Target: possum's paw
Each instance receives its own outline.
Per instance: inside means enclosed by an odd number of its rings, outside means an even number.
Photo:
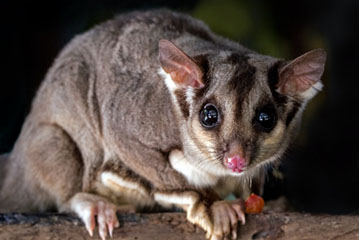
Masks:
[[[117,206],[111,203],[106,199],[96,195],[85,193],[77,193],[70,201],[70,208],[81,218],[85,225],[87,230],[92,237],[96,224],[96,219],[97,221],[99,234],[102,240],[106,239],[108,232],[111,238],[114,228],[119,227],[119,222],[116,215]]]
[[[213,225],[213,232],[209,239],[214,240],[219,240],[232,238],[233,239],[237,239],[237,229],[239,220],[243,224],[245,223],[244,204],[243,200],[238,199],[233,201],[220,201],[214,202],[210,208],[212,217]]]
[[[202,228],[206,233],[206,237],[211,240],[236,239],[237,237],[237,228],[239,220],[243,224],[245,223],[244,202],[242,199],[237,199],[233,201],[215,201],[209,206],[201,199],[199,194],[193,191],[187,191],[178,193],[175,192],[169,193],[158,192],[154,194],[155,200],[160,204],[167,206],[174,205],[180,207],[186,211],[188,221]]]

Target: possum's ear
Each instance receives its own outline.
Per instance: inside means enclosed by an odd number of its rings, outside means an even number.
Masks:
[[[279,71],[279,81],[277,85],[277,91],[281,94],[301,99],[302,100],[310,100],[322,88],[322,84],[320,80],[323,73],[326,60],[326,52],[321,49],[317,49],[308,52],[298,57],[282,67]]]
[[[171,79],[176,86],[176,87],[183,88],[191,87],[194,88],[202,88],[204,85],[202,79],[203,73],[200,67],[196,64],[192,58],[187,55],[175,45],[169,41],[162,38],[159,42],[159,60],[162,68],[166,73],[170,75]]]

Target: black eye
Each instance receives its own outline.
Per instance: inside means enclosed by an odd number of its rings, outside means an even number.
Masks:
[[[276,123],[276,118],[275,109],[266,107],[261,109],[257,112],[255,119],[255,123],[258,127],[259,125],[260,130],[267,132],[271,131],[274,127]]]
[[[213,128],[218,125],[220,117],[219,114],[219,112],[216,106],[212,104],[206,104],[200,112],[200,121],[203,127],[207,128],[208,129]]]

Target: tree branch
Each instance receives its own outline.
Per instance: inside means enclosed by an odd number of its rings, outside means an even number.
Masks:
[[[268,211],[258,215],[251,215],[247,216],[247,223],[239,228],[239,239],[290,239],[294,240],[305,239],[325,240],[330,239],[346,240],[359,239],[359,216],[339,215],[335,216],[325,215],[318,215],[304,214],[292,212],[285,212],[281,213],[277,212]],[[70,215],[46,213],[47,214],[0,214],[0,239],[4,240],[21,239],[60,239],[64,240],[71,239],[100,239],[97,233],[91,238],[78,218]],[[120,214],[118,215],[121,226],[114,231],[114,240],[140,240],[144,239],[169,240],[180,240],[205,239],[205,235],[202,230],[188,222],[184,213],[157,213],[155,214]]]

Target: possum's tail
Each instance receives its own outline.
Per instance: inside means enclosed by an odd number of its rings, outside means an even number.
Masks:
[[[10,154],[3,154],[1,155],[0,156],[0,213],[4,212],[8,212],[7,211],[8,202],[4,195],[4,191],[3,186],[5,183],[6,176],[8,171],[9,159]]]
[[[0,155],[0,190],[1,192],[3,182],[4,182],[6,172],[6,168],[9,155],[10,154],[4,154]]]

